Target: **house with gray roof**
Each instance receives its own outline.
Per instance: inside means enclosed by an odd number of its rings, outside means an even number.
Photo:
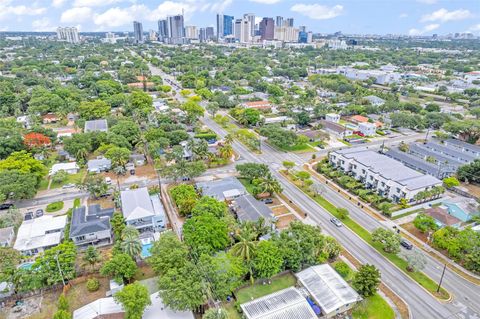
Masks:
[[[85,122],[84,128],[84,132],[107,132],[108,130],[108,125],[106,120],[104,119],[99,119],[95,120],[90,120]]]
[[[385,100],[379,97],[372,95],[368,96],[367,95],[364,99],[368,101],[371,105],[376,106],[380,106],[384,104],[385,104]]]
[[[84,248],[90,245],[99,246],[108,245],[112,243],[112,231],[110,221],[113,216],[114,210],[113,208],[102,209],[100,205],[96,204],[97,205],[90,205],[87,210],[86,206],[82,206],[73,210],[72,214],[70,230],[70,239],[78,246]]]
[[[229,177],[225,178],[212,181],[202,182],[198,182],[196,185],[197,189],[201,192],[203,196],[209,196],[217,200],[222,201],[230,201],[240,196],[247,194],[246,190],[242,183],[235,177]]]
[[[240,222],[247,221],[252,221],[254,222],[262,218],[269,224],[273,227],[274,225],[275,217],[271,209],[264,203],[256,199],[251,195],[247,194],[239,197],[234,200],[232,204],[232,207],[236,214],[238,219]]]
[[[143,188],[124,190],[120,192],[122,212],[125,219],[126,224],[135,227],[140,233],[147,232],[155,232],[164,230],[166,226],[166,216],[165,211],[158,195],[159,194],[149,195],[147,187],[143,187]]]
[[[90,160],[87,163],[88,172],[91,173],[98,173],[106,171],[109,171],[111,168],[111,160],[104,157],[98,157],[98,158]]]

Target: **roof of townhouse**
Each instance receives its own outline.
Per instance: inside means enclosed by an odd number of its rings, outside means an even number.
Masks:
[[[353,148],[335,151],[337,153],[341,154],[346,157],[354,159],[363,165],[370,168],[370,170],[382,176],[387,179],[392,180],[412,190],[441,184],[440,180],[430,175],[425,175],[412,169],[397,161],[389,157],[363,147],[361,148]]]
[[[457,149],[458,148],[451,147],[435,142],[427,142],[424,147],[430,148],[449,156],[461,159],[468,162],[475,160],[476,158],[474,155]]]
[[[323,314],[330,314],[343,306],[351,304],[361,300],[361,298],[357,292],[328,264],[323,264],[312,266],[295,274],[297,278],[307,290],[322,310]]]
[[[44,215],[44,216],[25,221],[23,222],[18,230],[16,240],[14,245],[14,249],[21,251],[29,250],[48,246],[52,246],[60,243],[63,230],[65,228],[67,221],[67,215],[60,216]],[[55,231],[60,230],[62,231]]]
[[[409,150],[411,153],[415,153],[420,154],[424,156],[430,156],[434,157],[437,161],[443,163],[441,164],[446,164],[455,166],[459,166],[464,164],[464,163],[454,158],[448,157],[431,148],[426,147],[421,143],[413,143],[409,145]]]
[[[235,199],[234,205],[236,209],[237,216],[240,221],[256,221],[261,217],[267,220],[272,218],[273,213],[269,207],[264,203],[256,199],[251,195],[245,195],[239,197]]]
[[[238,194],[242,195],[246,193],[246,190],[242,183],[235,177],[228,177],[226,178],[220,179],[212,181],[202,182],[197,183],[196,185],[198,189],[201,189],[203,196],[209,196],[214,198],[218,200],[225,200],[226,196],[224,195]],[[235,190],[237,192],[231,192]]]
[[[452,215],[449,214],[447,209],[440,207],[433,207],[425,210],[425,214],[430,216],[436,220],[442,223],[443,225],[450,226],[457,224],[461,222],[461,220]]]
[[[159,200],[158,201],[154,200],[157,195],[150,196],[146,187],[142,187],[144,188],[133,189],[121,191],[122,212],[127,222],[128,221],[146,217],[150,217],[156,215],[164,214],[163,206],[161,204]]]
[[[435,164],[426,161],[414,155],[407,153],[394,149],[390,149],[384,154],[402,163],[406,166],[434,176],[437,176],[440,172],[448,171],[448,167],[444,166],[440,167]]]
[[[240,305],[247,319],[287,319],[291,318],[298,319],[316,319],[317,317],[315,313],[305,298],[297,288],[293,287],[287,288],[259,298]]]
[[[480,146],[478,145],[467,143],[463,141],[456,139],[449,139],[444,142],[446,145],[450,145],[455,146],[458,148],[463,148],[468,150],[472,152],[476,152],[476,153],[480,152]]]
[[[101,209],[100,205],[96,204],[88,207],[88,212],[85,206],[82,206],[73,210],[72,214],[70,234],[70,238],[82,235],[96,232],[111,229],[110,219],[113,215],[115,209],[111,208]]]

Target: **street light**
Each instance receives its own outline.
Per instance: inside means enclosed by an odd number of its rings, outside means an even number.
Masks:
[[[445,263],[442,273],[438,286],[436,292],[439,293],[441,286],[444,276],[446,270],[447,264]]]

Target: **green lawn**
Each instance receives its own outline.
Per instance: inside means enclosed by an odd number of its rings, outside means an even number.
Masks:
[[[395,254],[385,252],[382,248],[381,243],[375,242],[372,241],[371,233],[347,216],[345,219],[342,219],[343,224],[353,231],[381,254],[389,260],[432,294],[441,299],[449,299],[449,293],[442,288],[438,294],[436,291],[437,287],[437,283],[420,271],[410,272],[406,270],[408,264],[406,261]],[[340,219],[335,206],[324,198],[318,195],[314,197],[305,187],[296,186],[298,187],[333,215],[334,216]]]
[[[72,174],[68,174],[68,176],[67,178],[64,182],[60,183],[56,183],[52,182],[50,188],[51,189],[59,188],[67,184],[77,184],[81,182],[85,174],[85,170],[83,169],[78,172],[80,173]]]
[[[249,194],[253,195],[254,194],[253,190],[255,186],[251,184],[249,180],[244,178],[238,178],[238,179],[243,185],[245,187]]]
[[[246,287],[241,289],[237,291],[236,295],[238,304],[241,304],[249,301],[272,293],[295,285],[296,281],[295,277],[291,274],[287,274],[271,279],[272,283],[268,285],[264,285],[260,283],[255,285]]]
[[[233,302],[226,304],[223,305],[223,307],[226,311],[228,316],[228,319],[241,319],[241,316],[236,309]]]
[[[393,319],[395,316],[393,309],[389,305],[382,297],[377,294],[367,298],[354,308],[351,316],[355,319]]]
[[[49,182],[49,179],[48,178],[44,178],[42,179],[41,179],[38,190],[40,191],[43,190],[47,190]]]
[[[56,201],[58,202],[53,202],[47,205],[46,210],[46,212],[56,212],[64,208],[64,202],[62,201]]]
[[[291,147],[282,147],[282,150],[287,151],[297,152],[301,153],[308,152],[315,152],[315,149],[311,147],[308,143],[303,143],[305,144],[298,144]]]

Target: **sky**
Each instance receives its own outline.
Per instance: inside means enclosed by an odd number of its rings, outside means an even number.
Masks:
[[[157,29],[157,20],[184,11],[185,17],[185,25],[195,25],[200,27],[215,26],[215,15],[220,12],[238,17],[246,13],[255,13],[258,22],[262,17],[282,16],[294,18],[295,26],[306,25],[307,29],[316,33],[330,33],[338,31],[349,34],[402,34],[419,35],[444,34],[458,32],[471,32],[480,36],[480,0],[177,0],[0,0],[0,31],[53,31],[59,26],[77,26],[81,32],[92,31],[133,31],[132,21],[137,20],[143,23],[143,30]]]

